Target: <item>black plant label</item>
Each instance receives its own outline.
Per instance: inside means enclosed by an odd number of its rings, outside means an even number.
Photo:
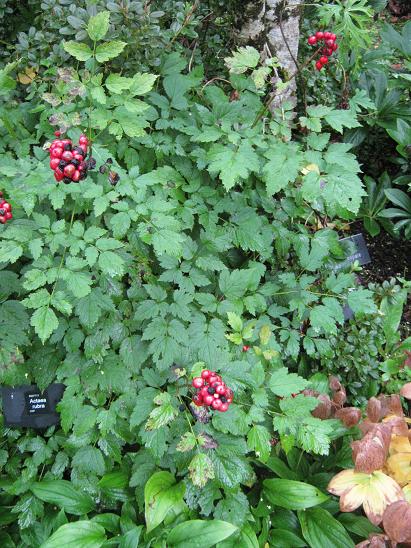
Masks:
[[[9,427],[29,427],[42,429],[59,423],[60,417],[56,409],[57,404],[61,399],[65,388],[64,384],[56,383],[51,385],[42,392],[36,385],[26,385],[14,387],[2,387],[1,391],[4,420],[5,425]]]
[[[371,262],[371,258],[363,235],[362,233],[338,240],[339,241],[345,253],[345,258],[341,261],[333,263],[331,267],[334,272],[336,272],[348,268],[356,261],[362,266]]]

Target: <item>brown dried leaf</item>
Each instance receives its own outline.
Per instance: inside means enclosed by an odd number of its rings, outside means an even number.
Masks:
[[[334,393],[333,397],[333,401],[336,406],[336,407],[341,408],[345,403],[347,399],[345,390],[342,386],[342,388]]]
[[[329,379],[329,386],[331,390],[336,391],[341,389],[342,387],[341,383],[340,382],[337,377],[333,376],[330,376]]]
[[[353,407],[348,407],[337,410],[335,414],[335,418],[340,419],[345,426],[349,428],[358,424],[361,418],[361,413],[360,409]]]
[[[367,415],[368,419],[372,422],[377,423],[379,422],[382,416],[382,407],[381,403],[377,398],[373,397],[369,399],[367,406]]]
[[[376,424],[374,428],[367,433],[362,440],[356,441],[351,444],[353,455],[353,460],[355,464],[355,470],[359,472],[370,473],[376,470],[381,470],[385,463],[388,453],[391,436],[391,426],[388,424]]]
[[[400,395],[406,398],[411,400],[411,381],[410,383],[406,383],[401,389],[400,391]]]
[[[411,505],[405,501],[397,501],[388,506],[384,513],[383,522],[384,529],[390,539],[396,542],[411,542]]]
[[[354,547],[356,548],[393,548],[387,536],[382,534],[371,534],[369,539],[361,542]]]
[[[318,406],[310,413],[315,417],[323,420],[330,418],[331,414],[332,407],[332,403],[328,395],[320,394],[318,397],[319,402]]]

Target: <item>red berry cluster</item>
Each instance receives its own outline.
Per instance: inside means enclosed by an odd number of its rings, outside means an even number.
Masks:
[[[0,192],[0,222],[1,224],[5,224],[8,220],[11,220],[13,216],[11,210],[12,212],[12,209],[11,204],[2,198],[3,194],[4,193]]]
[[[95,167],[95,160],[91,157],[86,163],[85,159],[87,155],[88,147],[88,139],[83,133],[80,137],[78,146],[73,146],[71,139],[60,139],[60,132],[56,131],[55,134],[58,138],[53,141],[49,149],[50,157],[50,167],[54,172],[54,176],[57,182],[62,181],[67,184],[73,182],[78,182],[86,178],[88,169]]]
[[[330,56],[338,49],[338,45],[336,42],[336,35],[332,33],[327,31],[323,32],[319,31],[314,34],[308,38],[308,45],[315,45],[324,42],[324,47],[320,50],[321,56],[316,62],[315,65],[317,70],[321,70],[323,66],[327,64]]]
[[[198,406],[208,406],[217,411],[226,412],[233,400],[233,391],[228,387],[224,383],[219,375],[212,371],[207,370],[203,370],[200,377],[195,377],[192,382],[192,386],[197,389],[197,392],[193,398],[193,403]]]

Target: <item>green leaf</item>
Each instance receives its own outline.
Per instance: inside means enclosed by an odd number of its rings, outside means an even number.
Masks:
[[[228,320],[228,322],[230,326],[234,331],[241,332],[243,328],[243,323],[240,316],[232,312],[227,312]]]
[[[137,95],[144,95],[148,93],[152,89],[156,79],[159,77],[153,74],[147,73],[141,74],[143,73],[138,73],[133,77],[130,89],[130,95],[134,96]]]
[[[87,32],[91,40],[95,42],[102,39],[107,34],[109,26],[110,15],[110,11],[103,11],[94,16],[90,18],[87,27]]]
[[[377,312],[377,307],[374,301],[373,296],[374,296],[373,292],[367,289],[355,289],[357,290],[348,293],[347,302],[348,304],[355,314],[359,313],[364,314],[372,314]]]
[[[342,548],[354,548],[354,543],[341,523],[332,516],[327,510],[320,508],[314,508],[304,511],[298,512],[298,516],[301,526],[303,536],[311,548],[325,547]]]
[[[266,427],[261,425],[254,425],[248,433],[247,438],[247,443],[251,450],[254,450],[259,458],[262,462],[266,462],[270,454],[271,450],[271,446],[270,441],[272,437]]]
[[[270,533],[270,539],[273,544],[276,548],[301,548],[306,546],[305,542],[293,532],[285,529],[272,529]]]
[[[34,495],[41,500],[55,505],[63,509],[68,513],[76,515],[82,515],[92,511],[95,507],[94,502],[89,495],[75,488],[69,481],[63,480],[48,480],[40,482],[33,483],[30,488]]]
[[[312,485],[297,481],[285,479],[275,479],[263,480],[264,492],[272,504],[292,510],[299,510],[309,508],[321,504],[330,498]],[[320,543],[318,546],[322,546]]]
[[[208,153],[209,162],[208,171],[213,175],[218,174],[226,190],[229,190],[238,183],[250,176],[250,173],[259,171],[259,158],[248,141],[243,140],[238,147],[234,148],[230,146],[225,146],[218,144],[212,146]]]
[[[118,94],[122,93],[122,91],[131,87],[133,81],[131,78],[123,77],[117,74],[110,74],[106,80],[104,85],[108,88],[107,89],[113,93]]]
[[[33,314],[29,323],[34,327],[35,331],[40,338],[43,344],[58,327],[59,326],[59,322],[53,310],[48,306],[44,306],[37,309]]]
[[[92,55],[92,50],[86,44],[80,43],[73,41],[63,42],[63,46],[66,52],[80,61],[87,61]]]
[[[341,513],[338,517],[338,521],[349,531],[360,537],[364,538],[368,538],[369,535],[373,533],[377,533],[377,534],[382,532],[380,528],[372,524],[366,517],[353,514],[354,513]]]
[[[340,133],[343,133],[343,127],[350,128],[360,127],[361,125],[358,120],[356,114],[354,110],[348,109],[350,110],[333,110],[324,117],[327,122],[332,128]]]
[[[196,446],[197,440],[196,435],[190,432],[185,432],[187,433],[184,433],[177,445],[176,448],[177,451],[182,452],[191,451]]]
[[[128,531],[123,535],[119,539],[119,548],[137,548],[139,545],[139,541],[143,527],[139,525],[138,527],[134,527]]]
[[[105,471],[105,464],[103,456],[101,452],[98,448],[87,445],[88,446],[81,447],[75,454],[72,459],[72,466],[77,469],[82,473],[86,475],[90,474],[94,474],[98,476],[102,476]]]
[[[214,469],[213,464],[209,457],[204,453],[197,453],[193,458],[190,463],[188,468],[190,477],[194,485],[200,488],[204,487],[208,481],[214,479]]]
[[[66,281],[68,287],[75,297],[81,298],[89,294],[91,290],[92,279],[89,275],[83,272],[77,272],[71,271]]]
[[[250,46],[246,46],[244,47],[239,47],[237,51],[233,53],[232,57],[226,57],[224,60],[228,68],[232,73],[237,74],[241,74],[245,72],[250,68],[255,68],[259,62],[260,56],[259,52],[254,48]]]
[[[276,146],[271,148],[265,155],[268,160],[263,169],[264,180],[266,183],[267,193],[274,194],[287,187],[289,183],[294,182],[298,175],[300,159],[298,147],[292,143],[278,143]]]
[[[23,287],[27,290],[32,291],[46,284],[47,282],[47,278],[44,272],[40,270],[36,269],[31,269],[26,272],[23,279]]]
[[[278,396],[283,397],[291,396],[293,393],[297,393],[303,390],[308,385],[308,381],[294,373],[289,373],[287,368],[283,367],[273,372],[269,382],[269,386],[273,393]]]
[[[23,248],[14,241],[4,241],[0,243],[0,263],[5,263],[9,262],[11,263],[15,263],[19,257],[23,254]]]
[[[127,43],[120,41],[111,41],[99,45],[96,49],[96,60],[101,63],[105,62],[118,56],[123,50]]]
[[[181,510],[185,505],[183,501],[185,487],[182,482],[177,484],[174,477],[171,473],[164,471],[153,474],[147,482],[144,489],[145,515],[147,530],[149,532],[156,528],[165,518],[172,508],[175,511]]]
[[[58,528],[52,536],[45,542],[41,544],[40,548],[100,548],[106,540],[105,531],[103,527],[93,522],[84,520],[75,522],[67,523]]]
[[[202,521],[204,520],[190,520],[179,524],[171,530],[167,538],[167,546],[175,548],[210,548],[214,546],[218,543],[231,536],[238,528],[230,523],[218,520]]]
[[[117,276],[121,276],[124,272],[124,260],[117,254],[113,252],[109,251],[105,251],[100,254],[99,258],[98,263],[103,273],[113,277]]]

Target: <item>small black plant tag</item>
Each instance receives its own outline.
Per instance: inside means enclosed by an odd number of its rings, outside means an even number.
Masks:
[[[363,234],[359,234],[344,238],[339,241],[345,252],[345,256],[346,258],[341,261],[333,263],[331,267],[334,272],[347,268],[356,261],[362,266],[371,262],[371,258]]]
[[[65,387],[63,384],[56,383],[51,385],[42,392],[34,385],[25,385],[17,387],[2,387],[1,391],[5,425],[9,427],[19,427],[46,428],[52,425],[58,425],[60,418],[56,410],[56,406],[62,397]]]

